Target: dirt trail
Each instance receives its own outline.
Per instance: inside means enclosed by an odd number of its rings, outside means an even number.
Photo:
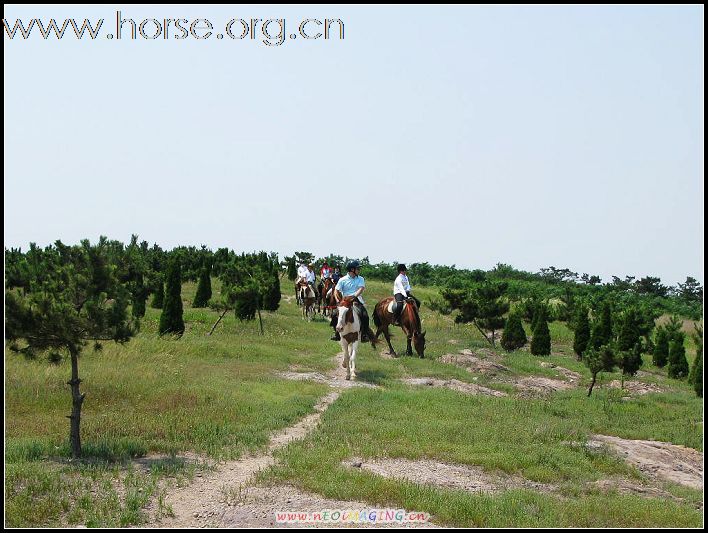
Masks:
[[[219,463],[214,471],[201,473],[187,486],[168,490],[163,505],[172,509],[174,517],[152,518],[147,526],[164,528],[211,527],[265,527],[275,525],[275,511],[313,512],[328,509],[369,508],[366,504],[348,501],[337,501],[305,493],[291,486],[256,487],[248,485],[258,472],[277,463],[273,453],[293,441],[302,439],[315,429],[322,415],[339,396],[344,389],[352,387],[375,387],[367,383],[345,380],[345,371],[342,367],[342,353],[335,357],[336,367],[328,376],[313,372],[289,372],[279,374],[289,379],[308,379],[328,384],[333,390],[323,397],[315,407],[315,412],[302,419],[296,424],[273,435],[266,450],[261,454],[245,456],[238,460]],[[414,525],[428,527],[433,524],[427,523]]]
[[[171,507],[175,517],[163,518],[160,522],[149,525],[169,528],[190,527],[205,527],[218,525],[228,506],[229,500],[241,492],[242,488],[256,473],[275,464],[274,452],[293,441],[302,439],[316,427],[322,414],[340,395],[340,391],[330,391],[315,407],[315,412],[302,419],[298,423],[279,432],[272,437],[265,452],[261,454],[245,456],[238,460],[224,462],[217,465],[215,471],[203,474],[187,486],[168,492],[163,505]]]

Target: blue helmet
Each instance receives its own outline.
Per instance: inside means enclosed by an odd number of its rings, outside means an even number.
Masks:
[[[358,260],[353,260],[349,262],[346,264],[347,272],[350,272],[358,268],[360,268],[360,264]]]

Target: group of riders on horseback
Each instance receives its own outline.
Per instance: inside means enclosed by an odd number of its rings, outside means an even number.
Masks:
[[[316,287],[316,277],[312,264],[301,264],[297,271],[296,292],[298,303],[303,306],[303,316],[307,316],[309,307],[314,313],[314,305],[318,305],[325,315],[331,315],[330,325],[334,328],[334,334],[331,340],[345,342],[340,333],[343,327],[340,313],[342,309],[349,315],[353,312],[357,314],[359,326],[358,340],[375,344],[379,335],[383,333],[392,355],[396,355],[390,341],[388,325],[401,326],[408,339],[406,355],[412,355],[412,344],[419,356],[423,357],[425,342],[425,333],[421,329],[421,324],[419,315],[420,301],[412,295],[406,267],[403,263],[398,265],[398,273],[393,286],[393,297],[386,298],[377,304],[374,313],[374,322],[377,327],[376,334],[369,328],[369,316],[361,296],[365,289],[365,280],[360,274],[361,264],[354,259],[346,264],[346,275],[341,276],[338,268],[333,269],[325,262],[320,270],[320,282]]]

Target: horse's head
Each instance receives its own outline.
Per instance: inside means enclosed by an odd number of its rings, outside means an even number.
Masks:
[[[347,323],[354,323],[353,309],[354,299],[351,297],[344,297],[339,301],[337,305],[338,315],[338,319],[336,328],[339,332],[343,331]]]
[[[413,333],[413,344],[417,354],[422,358],[424,357],[425,343],[425,338],[426,332],[424,331],[419,333]]]

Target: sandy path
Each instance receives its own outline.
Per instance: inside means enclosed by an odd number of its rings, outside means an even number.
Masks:
[[[185,487],[170,489],[164,499],[164,506],[172,509],[174,516],[151,520],[148,526],[165,528],[250,527],[287,526],[283,524],[275,524],[275,511],[315,512],[327,509],[370,509],[365,503],[327,499],[314,494],[308,494],[288,485],[265,487],[250,486],[253,478],[258,472],[277,463],[273,454],[294,441],[303,439],[316,428],[322,415],[345,389],[353,387],[375,387],[371,384],[345,380],[345,372],[341,365],[342,353],[334,358],[335,368],[327,375],[310,372],[289,372],[279,374],[284,378],[297,380],[308,379],[328,384],[333,389],[315,405],[315,412],[302,419],[296,424],[273,435],[265,451],[260,454],[243,457],[238,460],[219,463],[213,471],[200,474],[194,481]],[[431,523],[414,523],[407,527],[432,527]],[[350,527],[354,524],[345,524]]]

